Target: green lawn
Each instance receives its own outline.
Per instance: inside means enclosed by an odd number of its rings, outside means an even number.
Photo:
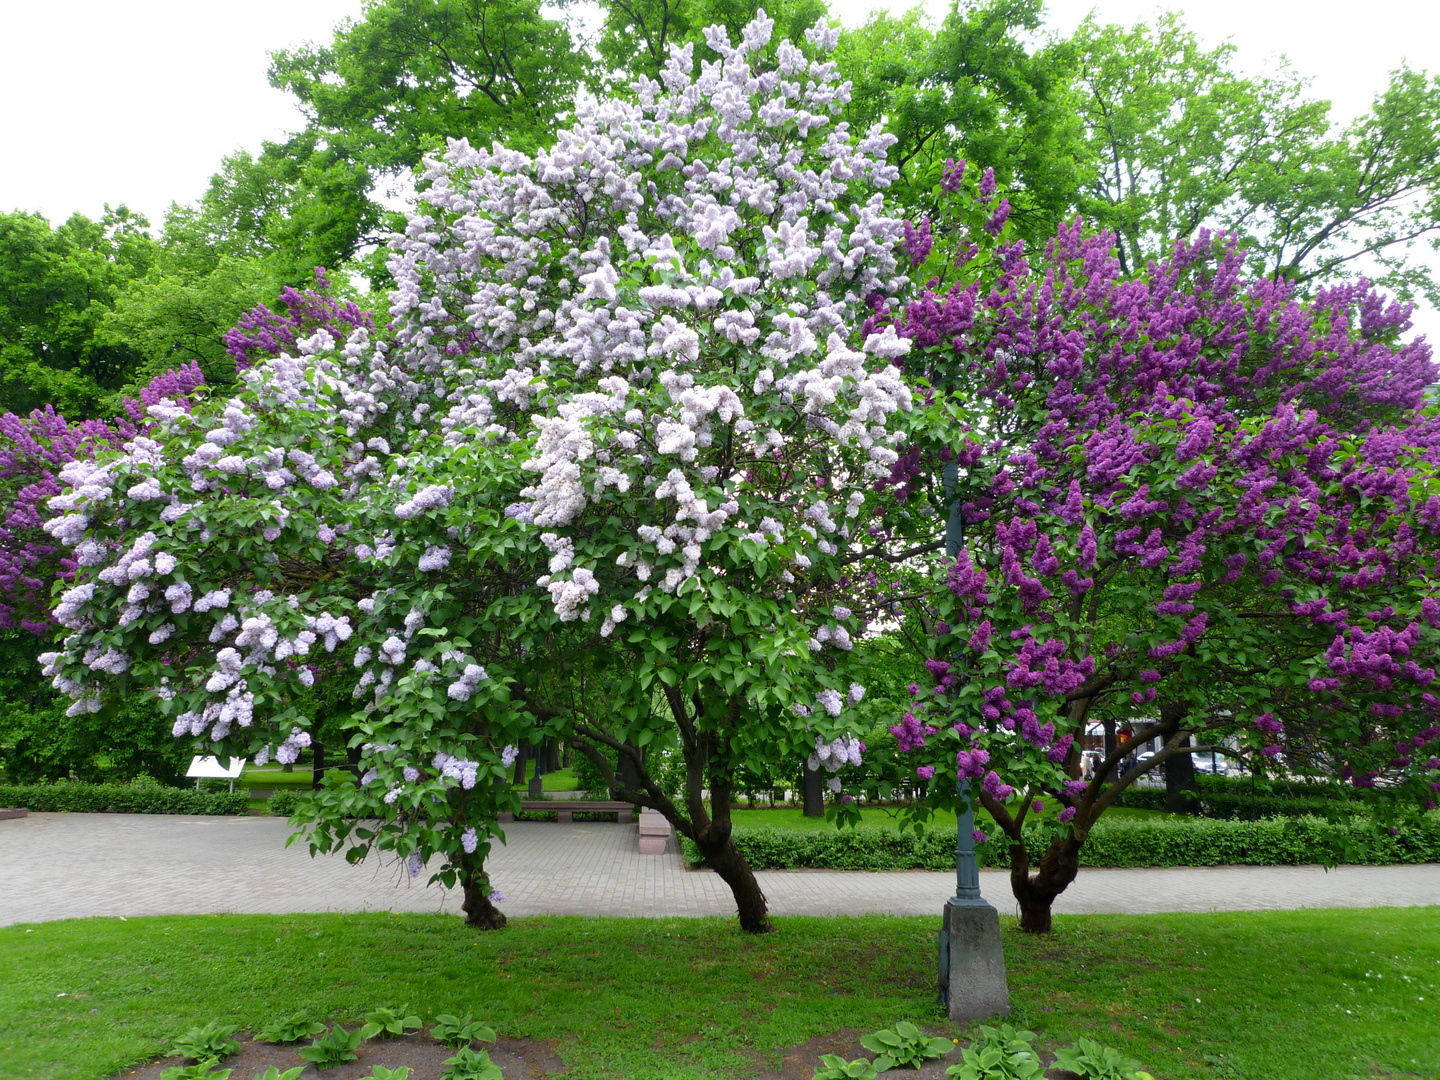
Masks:
[[[289,772],[284,771],[283,766],[270,764],[262,767],[247,766],[237,781],[237,788],[298,788],[307,789],[312,786],[313,772],[309,765],[297,765]]]
[[[571,1080],[739,1080],[777,1064],[786,1048],[844,1028],[871,1029],[907,1018],[960,1038],[967,1032],[946,1022],[933,994],[936,918],[779,918],[777,934],[744,937],[728,919],[518,919],[499,933],[475,933],[451,916],[381,914],[92,919],[0,928],[0,1077],[101,1080],[160,1051],[174,1034],[215,1017],[250,1028],[297,1010],[350,1022],[375,1005],[409,1004],[425,1015],[472,1010],[504,1034],[554,1040]],[[1139,1058],[1160,1080],[1373,1080],[1377,1077],[1436,1078],[1440,1068],[1440,907],[1200,915],[1059,917],[1054,935],[1034,939],[1004,926],[1015,1019],[1037,1031],[1049,1049],[1087,1032]],[[1206,1055],[1225,1055],[1228,1072],[1203,1063]]]
[[[542,776],[542,789],[547,792],[554,791],[570,791],[581,790],[580,786],[571,770],[563,769],[553,772],[547,773]],[[532,760],[526,763],[525,779],[517,786],[523,788],[534,775],[534,764]]]

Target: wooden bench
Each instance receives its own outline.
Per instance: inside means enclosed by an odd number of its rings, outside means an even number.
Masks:
[[[520,807],[523,812],[557,813],[558,823],[572,823],[574,812],[593,812],[616,813],[618,822],[624,824],[633,822],[634,805],[628,802],[617,801],[561,800],[523,800]],[[509,823],[514,821],[513,813],[503,812],[498,815],[499,823]]]

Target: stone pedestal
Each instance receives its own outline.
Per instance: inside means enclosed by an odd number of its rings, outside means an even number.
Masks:
[[[661,813],[647,809],[642,809],[639,816],[639,853],[647,855],[664,855],[669,847],[673,829],[668,821]]]
[[[24,808],[0,808],[0,820],[24,818],[28,815],[28,809]]]
[[[950,1019],[963,1023],[1008,1014],[1010,1005],[997,910],[984,901],[958,902],[954,898],[945,905],[941,944],[943,987]]]
[[[527,789],[527,796],[531,799],[535,800],[542,799],[544,794],[543,789],[543,780],[541,775],[537,773],[529,782]]]

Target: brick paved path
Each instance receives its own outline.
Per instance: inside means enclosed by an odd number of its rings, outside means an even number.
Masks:
[[[276,818],[68,814],[33,814],[24,819],[0,822],[0,924],[97,915],[144,915],[229,912],[268,913],[377,910],[459,911],[459,896],[406,881],[397,867],[370,861],[355,867],[334,856],[311,859],[303,843],[285,848],[288,825]],[[730,892],[714,873],[686,871],[677,856],[639,856],[636,825],[520,823],[507,826],[508,843],[491,856],[492,878],[507,897],[503,910],[512,915],[561,914],[636,916],[731,914]],[[1342,867],[1328,873],[1317,867],[1247,867],[1117,870],[1085,869],[1055,905],[1061,913],[1150,912],[1440,904],[1440,864],[1418,866]],[[804,871],[757,874],[776,914],[836,915],[870,913],[937,916],[954,887],[953,875],[921,872],[875,873]],[[1015,910],[1003,872],[982,873],[982,891],[1002,912]]]

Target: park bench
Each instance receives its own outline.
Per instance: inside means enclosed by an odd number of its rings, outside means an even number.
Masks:
[[[618,801],[565,800],[526,800],[521,802],[522,812],[555,812],[559,823],[572,823],[574,812],[589,812],[616,813],[618,822],[623,824],[633,822],[634,806],[630,802]],[[514,814],[507,812],[502,812],[497,819],[502,823],[514,822]]]

